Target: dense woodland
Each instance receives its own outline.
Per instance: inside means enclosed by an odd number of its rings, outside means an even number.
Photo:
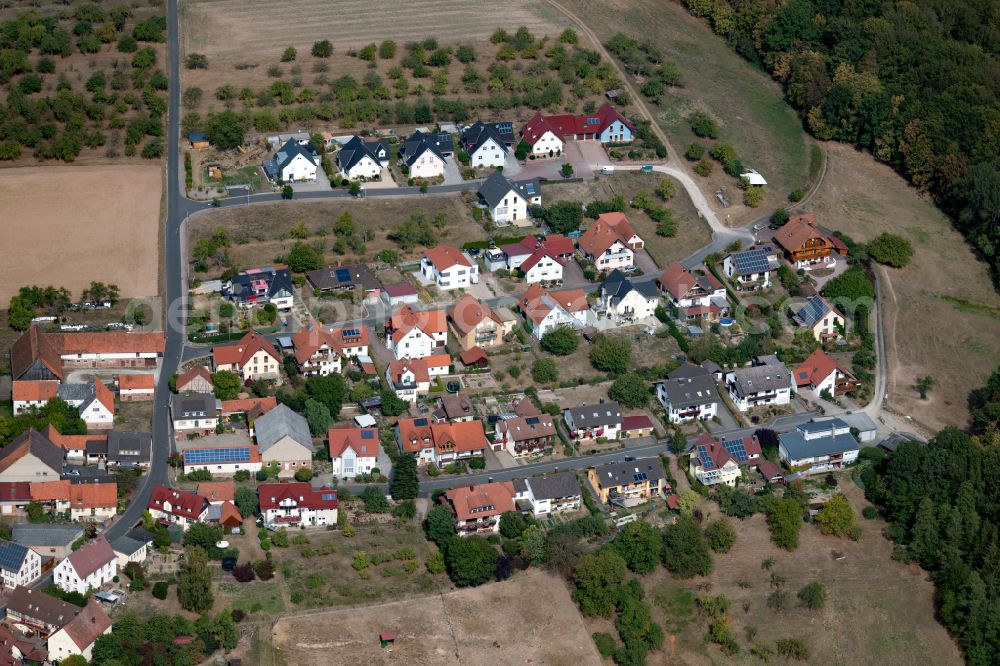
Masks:
[[[968,433],[950,428],[939,433],[928,445],[906,443],[863,474],[867,497],[880,506],[889,524],[885,534],[899,545],[895,558],[917,561],[935,577],[939,619],[962,644],[969,664],[982,666],[1000,661],[1000,429],[1000,368],[989,379],[986,386],[971,393],[970,406],[973,416],[972,430]]]
[[[15,160],[27,154],[41,160],[56,159],[72,162],[86,149],[105,148],[106,157],[141,155],[150,159],[163,156],[164,116],[168,107],[165,92],[169,81],[158,65],[157,45],[166,39],[166,19],[162,16],[137,17],[134,8],[124,5],[108,10],[98,4],[82,3],[47,16],[32,11],[19,13],[15,18],[0,23],[0,83],[5,93],[0,116],[0,160]]]
[[[1000,274],[1000,67],[1000,14],[989,0],[916,0],[883,2],[874,0],[683,0],[691,13],[703,18],[743,56],[765,68],[784,85],[788,101],[800,111],[809,130],[819,138],[850,142],[870,150],[876,158],[892,165],[920,189],[929,192],[954,218],[959,229],[990,264],[995,278]]]

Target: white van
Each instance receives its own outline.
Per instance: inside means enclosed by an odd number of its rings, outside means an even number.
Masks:
[[[602,175],[612,175],[614,172],[614,166],[610,165],[606,166],[603,166],[601,171]]]

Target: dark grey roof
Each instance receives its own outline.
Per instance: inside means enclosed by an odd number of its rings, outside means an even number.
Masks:
[[[368,291],[379,289],[381,285],[367,265],[362,264],[343,266],[332,266],[308,272],[306,276],[312,286],[322,291],[362,289]]]
[[[768,261],[768,254],[765,248],[753,248],[739,252],[731,253],[730,258],[737,275],[749,275],[757,273],[767,273],[770,269],[770,265]]]
[[[284,436],[288,435],[294,440],[312,450],[312,439],[306,419],[282,403],[254,421],[255,434],[261,455]]]
[[[346,172],[362,160],[366,156],[379,165],[382,161],[378,154],[379,149],[385,151],[387,160],[388,156],[388,146],[383,142],[366,142],[359,136],[355,135],[343,146],[337,156],[337,163],[341,170]]]
[[[121,536],[111,541],[112,549],[116,552],[125,554],[126,556],[130,556],[142,549],[147,544],[141,541],[132,538],[128,536]]]
[[[94,456],[107,455],[108,451],[108,439],[101,439],[99,440],[87,440],[85,447],[85,451],[88,456]]]
[[[198,142],[207,141],[207,136],[205,132],[198,131],[194,131],[189,133],[188,137],[189,141],[193,143]]]
[[[16,454],[21,445],[27,441],[27,452],[34,456],[51,469],[57,472],[62,470],[64,458],[64,450],[53,443],[47,438],[33,428],[20,435],[12,442],[0,450],[0,469],[6,469],[10,464],[4,462],[6,458]]]
[[[216,400],[213,394],[172,394],[171,399],[171,414],[175,420],[197,418],[216,418]]]
[[[94,382],[79,384],[60,384],[57,388],[57,394],[59,399],[70,402],[82,401],[85,406],[96,398],[96,387]]]
[[[926,443],[914,434],[906,432],[893,432],[878,444],[879,447],[889,452],[893,452],[902,444],[908,441],[912,441],[922,445]]]
[[[815,437],[807,439],[801,428],[788,433],[778,434],[781,447],[787,454],[789,460],[800,460],[806,458],[827,456],[833,454],[859,450],[859,445],[853,436],[848,433]]]
[[[801,308],[799,309],[794,318],[798,325],[804,327],[812,327],[832,310],[822,297],[818,296],[814,296]]]
[[[77,525],[51,524],[32,524],[25,523],[12,525],[12,536],[14,541],[25,546],[36,546],[45,547],[68,546],[85,534],[83,526]]]
[[[532,477],[526,480],[535,499],[555,499],[576,496],[580,495],[580,486],[574,472],[563,472],[559,473]]]
[[[150,543],[154,542],[155,536],[153,533],[141,528],[133,528],[126,533],[126,535],[135,540]]]
[[[123,432],[113,431],[108,434],[108,456],[109,462],[115,462],[119,464],[140,463],[149,462],[151,454],[152,442],[152,434],[145,432]]]
[[[712,371],[705,367],[693,364],[689,362],[680,366],[667,374],[667,379],[683,379],[706,376],[711,376]]]
[[[711,375],[696,366],[683,366],[669,375],[667,379],[661,382],[666,392],[669,403],[673,406],[705,405],[719,402],[715,382]],[[690,367],[701,370],[701,374],[692,374],[686,370]]]
[[[616,305],[632,291],[636,291],[644,298],[648,300],[656,300],[660,295],[654,282],[650,281],[634,283],[617,268],[600,284],[600,290],[603,297],[610,297],[611,305]]]
[[[450,154],[453,150],[451,135],[446,133],[432,134],[426,134],[417,130],[403,144],[400,155],[406,165],[411,166],[427,149],[443,160],[446,154]]]
[[[276,152],[273,157],[262,164],[270,179],[273,179],[280,176],[281,172],[296,156],[301,155],[311,162],[315,164],[318,153],[309,145],[302,145],[293,139],[288,141],[280,148]]]
[[[721,366],[717,363],[713,361],[705,359],[701,365],[702,368],[711,373],[721,372],[722,370]]]
[[[461,140],[466,151],[471,155],[484,143],[491,138],[502,148],[510,147],[515,139],[513,124],[509,122],[487,123],[479,121],[463,129]]]
[[[525,479],[515,478],[512,482],[516,493],[523,493],[527,491],[527,484]]]
[[[535,197],[540,196],[540,178],[532,178],[532,179],[512,181],[514,185],[523,196],[530,201],[530,199]]]
[[[576,428],[588,428],[620,424],[622,420],[620,405],[615,401],[608,401],[593,405],[583,405],[563,410],[571,416]]]
[[[732,383],[736,385],[739,395],[746,396],[756,393],[767,392],[783,388],[791,388],[791,382],[790,371],[782,364],[777,365],[767,365],[739,368],[732,371],[733,377]]]
[[[489,207],[493,208],[497,206],[510,191],[515,191],[519,196],[523,196],[513,182],[507,178],[499,171],[494,171],[481,185],[478,191],[479,195]]]
[[[611,463],[596,467],[595,471],[600,487],[606,488],[625,485],[629,485],[647,480],[654,483],[661,479],[665,478],[662,465],[658,458],[646,458],[629,462]]]
[[[238,300],[245,301],[256,295],[251,284],[262,279],[267,283],[267,298],[271,299],[280,295],[284,296],[293,294],[293,285],[290,273],[287,268],[265,267],[239,273],[223,285],[223,292],[225,296]]]
[[[15,573],[19,571],[29,550],[28,547],[19,543],[8,541],[0,541],[0,569],[10,571]]]

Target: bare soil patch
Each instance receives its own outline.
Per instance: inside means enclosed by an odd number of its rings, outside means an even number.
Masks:
[[[0,171],[0,215],[5,221],[3,236],[5,260],[0,268],[0,302],[6,303],[20,287],[31,284],[61,286],[77,295],[94,280],[117,284],[123,297],[151,296],[158,292],[159,240],[158,228],[163,174],[158,164],[113,166],[35,167]]]
[[[414,600],[289,617],[278,621],[273,630],[274,643],[286,663],[305,666],[329,664],[331,651],[351,655],[351,663],[361,665],[397,663],[482,665],[539,663],[553,666],[588,665],[602,663],[563,581],[551,574],[530,572],[508,581]],[[391,649],[382,649],[378,642],[379,631],[394,631],[396,639]],[[329,627],[336,627],[335,636],[328,632]]]
[[[934,430],[948,425],[963,426],[968,418],[966,398],[970,389],[981,385],[1000,362],[1000,320],[988,312],[963,305],[963,301],[995,309],[1000,307],[1000,295],[993,289],[986,265],[975,257],[968,245],[943,214],[888,167],[845,145],[827,144],[828,170],[821,189],[809,205],[823,223],[864,242],[887,230],[910,239],[916,251],[910,265],[902,269],[880,269],[885,285],[886,345],[889,364],[888,406]],[[924,402],[915,388],[917,376],[931,375],[937,382]]]
[[[416,202],[411,198],[394,198],[348,199],[333,201],[287,201],[208,211],[189,221],[188,236],[189,247],[193,247],[198,239],[209,237],[219,226],[227,229],[232,242],[228,249],[233,264],[243,269],[272,264],[277,256],[284,255],[299,239],[290,237],[289,230],[302,222],[310,234],[305,241],[321,249],[327,262],[344,264],[356,261],[373,261],[374,255],[385,248],[399,251],[399,246],[388,237],[391,232],[412,214],[421,214],[431,222],[440,214],[445,218],[444,226],[435,230],[437,241],[461,247],[464,243],[487,238],[485,230],[471,219],[470,209],[460,195],[435,196]],[[364,253],[334,253],[332,247],[335,240],[331,227],[344,212],[351,212],[357,231],[371,230],[375,236],[366,243]],[[424,249],[419,247],[408,253],[400,252],[400,264],[421,257]]]

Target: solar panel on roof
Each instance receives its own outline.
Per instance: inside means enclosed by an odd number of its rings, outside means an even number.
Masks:
[[[646,474],[644,473],[637,473],[633,475],[634,482],[637,483],[646,481],[648,478]]]
[[[0,568],[9,571],[16,572],[20,570],[27,548],[19,544],[11,543],[6,543],[0,550]]]
[[[224,448],[200,449],[188,449],[184,451],[184,460],[185,464],[230,463],[250,462],[250,451],[249,447],[226,447]]]
[[[704,468],[708,470],[716,468],[713,460],[709,454],[706,447],[703,445],[698,445],[698,456]]]
[[[512,123],[508,122],[495,123],[495,127],[498,132],[502,134],[513,134],[513,127]]]
[[[428,425],[428,421],[427,418],[418,418],[414,420],[414,425],[419,426],[424,426]]]
[[[361,432],[362,439],[367,440],[373,439],[374,437],[374,432],[373,432],[369,430],[365,430]]]
[[[530,417],[525,420],[527,424],[531,425],[535,425],[539,423],[540,423],[540,419],[537,417]]]
[[[735,439],[733,440],[723,441],[724,448],[739,462],[744,462],[749,458],[743,442],[741,439]]]
[[[336,498],[336,494],[332,493],[323,493],[320,498],[324,501],[328,501],[335,500]]]
[[[335,272],[336,279],[340,282],[349,282],[351,279],[350,271],[345,268],[337,268]]]
[[[737,267],[737,271],[741,274],[746,274],[766,272],[769,268],[766,254],[762,251],[757,249],[733,254],[731,258]]]
[[[355,337],[360,335],[360,329],[346,329],[343,333],[344,337]]]

